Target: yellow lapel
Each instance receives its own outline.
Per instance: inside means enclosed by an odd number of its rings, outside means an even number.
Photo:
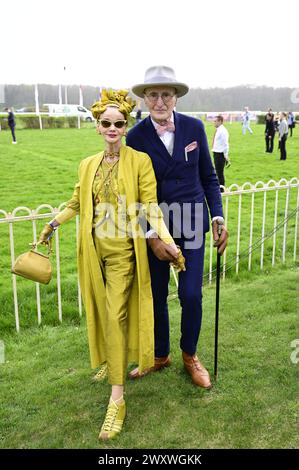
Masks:
[[[87,164],[84,169],[82,176],[81,191],[82,191],[80,205],[83,205],[82,209],[82,213],[89,217],[91,219],[93,216],[93,197],[92,188],[95,175],[100,164],[103,158],[104,152],[102,151],[89,160]]]
[[[136,175],[135,174],[138,167],[134,163],[134,152],[131,148],[126,146],[122,146],[120,150],[120,156],[118,176],[118,181],[120,192],[124,192],[126,196],[126,201],[128,205],[132,203],[136,202],[136,194],[139,191],[134,187],[134,183]]]

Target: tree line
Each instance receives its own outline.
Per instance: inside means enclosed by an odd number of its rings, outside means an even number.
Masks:
[[[245,85],[227,88],[211,88],[207,89],[197,88],[190,89],[189,93],[178,100],[177,111],[203,111],[207,112],[212,111],[236,111],[241,110],[247,105],[251,110],[259,110],[264,111],[270,107],[275,110],[284,110],[286,111],[299,109],[299,91],[288,87],[280,88],[276,88],[264,86],[254,87]],[[25,107],[35,107],[34,85],[23,85],[4,85],[4,96],[5,102],[0,105],[3,108],[7,106],[13,106],[15,109]],[[58,85],[39,84],[38,87],[40,108],[44,103],[59,103],[59,92]],[[87,86],[83,86],[83,103],[88,109],[99,97],[100,91],[100,87]],[[79,85],[71,85],[67,87],[67,102],[70,104],[79,104]],[[65,103],[65,88],[63,85],[62,90],[62,102]],[[145,109],[142,103],[141,104],[142,109]]]

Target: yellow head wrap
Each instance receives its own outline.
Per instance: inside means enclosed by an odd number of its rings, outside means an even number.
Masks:
[[[135,107],[136,103],[132,98],[128,96],[128,90],[117,90],[115,91],[111,89],[103,89],[101,95],[101,99],[93,104],[91,108],[91,111],[95,119],[99,119],[101,114],[110,106],[116,106],[121,113],[127,117]]]

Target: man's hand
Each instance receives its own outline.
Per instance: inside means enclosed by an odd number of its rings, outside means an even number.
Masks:
[[[178,257],[178,250],[175,244],[167,244],[160,239],[156,237],[151,237],[147,239],[149,245],[154,254],[159,260],[168,261],[175,263]]]
[[[212,223],[212,228],[214,243],[214,247],[217,247],[217,250],[220,255],[222,255],[227,245],[228,239],[228,232],[226,228],[223,224],[218,224],[220,223],[216,220],[215,219]],[[219,234],[219,233],[221,229],[221,234]]]

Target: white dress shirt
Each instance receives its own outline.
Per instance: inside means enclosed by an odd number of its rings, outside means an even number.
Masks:
[[[279,138],[282,138],[283,136],[288,134],[288,125],[286,119],[282,119],[279,125]]]
[[[174,132],[171,132],[167,131],[161,136],[159,136],[159,137],[165,146],[170,155],[172,156],[174,144],[174,140],[175,136]],[[158,123],[156,123],[151,117],[152,124],[154,125],[155,129],[157,129]],[[174,122],[174,117],[172,113],[170,120],[172,122]]]
[[[216,131],[213,142],[212,151],[215,152],[219,153],[223,153],[225,158],[227,159],[228,158],[229,146],[229,134],[227,130],[222,123],[216,130]]]
[[[169,153],[172,156],[173,151],[175,134],[171,132],[166,131],[163,136],[159,136]],[[152,235],[156,233],[155,230],[151,229],[146,232],[145,237],[149,239]],[[158,125],[152,118],[150,115],[150,118],[152,122],[152,123],[155,128],[156,129]],[[173,113],[171,117],[171,122],[174,122],[174,118]],[[212,218],[212,221],[217,220],[218,216]],[[225,130],[228,134],[227,130],[222,126]]]

